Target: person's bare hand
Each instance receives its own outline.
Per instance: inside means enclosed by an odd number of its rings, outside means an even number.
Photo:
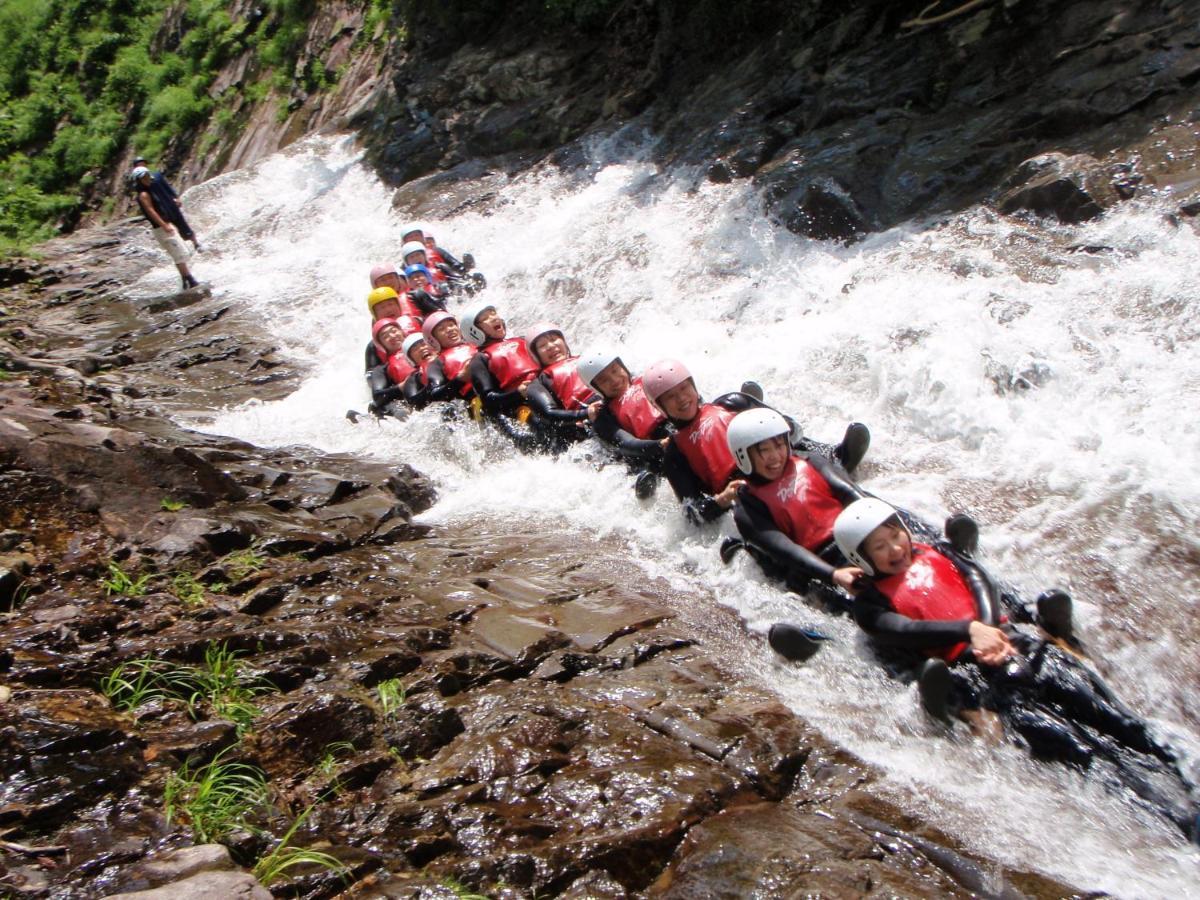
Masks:
[[[588,421],[594,423],[596,420],[602,408],[602,403],[598,401],[590,404],[587,408],[587,415]]]
[[[997,666],[1002,664],[1009,658],[1015,655],[1016,651],[1005,633],[1001,630],[978,621],[973,621],[969,627],[970,643],[977,661],[985,665]]]
[[[659,441],[660,444],[665,451],[670,443],[671,439],[670,437],[665,437]]]
[[[841,588],[853,596],[857,596],[861,589],[855,586],[856,580],[865,575],[862,569],[857,567],[844,567],[833,570],[832,577],[834,585]]]
[[[719,507],[723,509],[729,509],[735,501],[738,489],[747,483],[744,480],[738,479],[731,482],[718,494],[714,498]]]
[[[518,387],[518,391],[522,398],[527,398],[528,392],[528,387],[529,383],[527,382],[522,384]]]

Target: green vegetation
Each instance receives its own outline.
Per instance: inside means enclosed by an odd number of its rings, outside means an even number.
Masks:
[[[205,587],[191,572],[179,572],[173,577],[170,591],[188,607],[198,607],[204,605],[205,599]]]
[[[453,892],[459,900],[490,900],[487,896],[473,891],[451,877],[448,877],[443,880],[442,884],[449,890]]]
[[[391,717],[404,705],[406,697],[405,688],[399,679],[393,678],[380,682],[376,687],[377,698],[382,712],[385,718]]]
[[[252,545],[244,549],[228,554],[221,560],[221,564],[229,576],[235,581],[239,581],[261,570],[268,558],[256,546]]]
[[[111,560],[107,565],[109,576],[100,580],[107,596],[115,594],[132,597],[143,596],[146,592],[146,586],[153,577],[153,574],[143,574],[136,578],[125,572],[119,564]]]
[[[324,775],[331,775],[335,771],[340,755],[348,752],[353,753],[356,749],[352,743],[344,741],[328,744],[322,757],[318,762],[316,768]]]
[[[314,865],[338,872],[345,879],[349,874],[349,869],[339,860],[330,854],[315,850],[290,846],[290,842],[294,834],[311,813],[313,807],[309,806],[293,823],[275,848],[268,854],[258,860],[251,873],[264,885],[268,886],[279,879],[287,870],[300,865]]]
[[[193,770],[189,763],[168,776],[164,791],[164,804],[167,824],[179,819],[189,825],[196,843],[217,842],[227,838],[234,832],[248,827],[248,817],[267,802],[267,781],[261,771],[247,764],[224,760],[228,747],[208,763]]]
[[[246,676],[236,651],[230,651],[222,644],[211,643],[206,647],[204,665],[193,666],[157,659],[143,658],[122,663],[100,682],[100,690],[118,709],[132,711],[154,699],[181,703],[195,719],[201,707],[207,706],[213,715],[235,722],[239,735],[246,731],[260,711],[253,701],[255,697],[275,689],[263,679]]]
[[[165,497],[160,500],[160,507],[163,511],[172,512],[176,512],[188,507],[189,505],[187,502],[168,497]]]

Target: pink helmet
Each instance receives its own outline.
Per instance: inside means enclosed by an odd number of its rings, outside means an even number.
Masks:
[[[440,324],[448,320],[457,322],[457,320],[451,313],[444,311],[438,311],[433,313],[425,319],[422,327],[421,332],[425,339],[433,346],[440,346],[433,336],[433,330]]]
[[[398,274],[397,267],[393,264],[380,264],[373,267],[370,271],[370,279],[372,287],[376,286],[377,279],[389,274]]]
[[[673,359],[664,359],[654,363],[645,370],[642,378],[644,391],[651,400],[656,402],[661,395],[692,377],[691,373],[683,363]]]
[[[384,328],[390,326],[401,328],[400,322],[395,318],[385,317],[375,321],[372,326],[372,339],[381,360],[386,361],[389,354],[380,341],[379,335]]]
[[[530,353],[540,365],[541,361],[534,347],[535,341],[542,336],[551,333],[556,333],[565,338],[562,329],[556,324],[546,321],[542,321],[536,323],[527,330],[525,337],[526,346]]]

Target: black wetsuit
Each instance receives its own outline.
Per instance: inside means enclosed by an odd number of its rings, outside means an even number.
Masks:
[[[665,420],[656,427],[649,438],[642,439],[623,429],[606,401],[592,425],[592,429],[595,435],[615,450],[617,454],[636,468],[661,473],[665,454],[661,441],[672,433],[669,423]]]
[[[531,421],[538,434],[543,448],[557,453],[568,445],[586,438],[589,432],[578,424],[587,420],[587,409],[569,410],[565,409],[552,389],[550,379],[546,372],[542,372],[528,385],[526,401],[532,411]]]
[[[1188,784],[1176,768],[1174,755],[1154,740],[1145,722],[1125,707],[1095,673],[1067,653],[1036,636],[1001,624],[1019,655],[1000,666],[978,665],[969,647],[956,659],[951,670],[954,705],[960,709],[989,709],[998,713],[1010,732],[1020,736],[1035,757],[1065,762],[1089,769],[1098,758],[1111,764],[1110,780],[1133,791],[1191,836],[1197,810]],[[913,670],[932,651],[969,641],[970,620],[915,620],[896,612],[889,599],[871,585],[854,600],[854,618],[875,643],[894,654],[907,651]],[[982,566],[939,541],[934,548],[952,562],[970,589],[979,612],[976,620],[989,624],[999,623],[1002,604],[1008,609],[1007,596]],[[1170,776],[1166,779],[1147,777],[1152,770]]]
[[[833,569],[848,564],[832,540],[815,553],[795,543],[779,528],[766,505],[745,487],[739,489],[734,511],[735,523],[743,539],[761,562],[767,561],[767,572],[782,577],[792,589],[804,591],[812,580],[831,585]],[[827,482],[834,497],[844,506],[868,496],[850,477],[841,465],[816,452],[810,452],[806,460]],[[752,474],[746,477],[752,483],[766,483],[762,477]]]
[[[483,345],[469,363],[467,372],[476,394],[481,400],[484,410],[491,415],[497,415],[515,410],[526,402],[524,397],[517,387],[506,391],[501,389],[491,370],[487,353],[489,344],[496,342],[491,341]]]
[[[472,393],[462,394],[462,386],[471,382],[451,380],[446,377],[442,358],[437,358],[427,368],[425,378],[427,401],[447,401],[465,397],[469,399]],[[464,368],[462,375],[465,379],[469,372],[469,368]]]
[[[422,317],[426,317],[435,312],[446,310],[446,301],[439,293],[417,288],[408,291],[408,298],[421,310]]]

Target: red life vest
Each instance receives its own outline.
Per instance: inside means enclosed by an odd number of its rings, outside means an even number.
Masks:
[[[874,585],[891,603],[896,612],[913,620],[942,620],[957,621],[978,619],[979,611],[975,598],[966,581],[953,562],[930,546],[913,542],[913,563],[903,572],[877,580]],[[970,644],[959,643],[927,652],[951,662],[958,658]]]
[[[441,351],[439,357],[442,361],[443,371],[448,381],[460,381],[460,394],[465,397],[472,392],[473,388],[469,379],[465,377],[466,368],[470,361],[477,351],[475,346],[464,342]]]
[[[589,400],[594,396],[594,391],[583,382],[577,371],[578,357],[571,356],[548,366],[542,371],[550,376],[552,391],[566,410],[578,410],[584,408]]]
[[[736,466],[726,441],[726,435],[730,421],[737,413],[712,403],[703,405],[690,423],[676,432],[672,439],[693,471],[701,480],[710,494],[716,494],[725,488],[736,472]]]
[[[644,440],[649,439],[654,432],[667,418],[649,399],[645,393],[641,376],[633,379],[626,391],[619,397],[606,403],[621,427],[635,437]]]
[[[436,248],[430,248],[428,244],[426,244],[426,256],[431,270],[440,264],[445,264],[445,259]]]
[[[417,319],[418,323],[423,320],[423,313],[414,301],[410,299],[407,291],[398,293],[398,299],[401,311],[400,316],[395,317],[402,320],[405,317],[412,317]],[[412,332],[405,332],[407,334]]]
[[[402,352],[397,352],[391,356],[387,363],[387,373],[393,384],[401,385],[416,369]]]
[[[833,523],[844,507],[833,494],[828,483],[814,467],[805,460],[793,455],[778,478],[768,483],[748,483],[748,491],[767,506],[775,523],[790,540],[812,552],[819,552],[833,538]]]
[[[509,391],[531,380],[538,372],[539,366],[529,353],[524,338],[508,338],[482,348],[488,357],[488,367],[502,391]]]

